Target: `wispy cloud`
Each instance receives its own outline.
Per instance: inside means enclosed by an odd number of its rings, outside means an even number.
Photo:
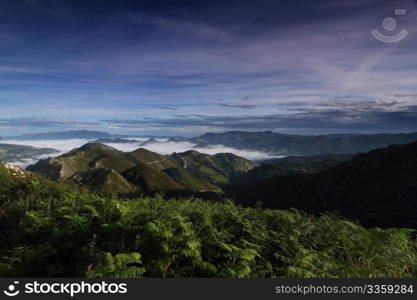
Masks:
[[[176,20],[175,19],[158,16],[152,16],[141,14],[134,15],[130,15],[130,19],[135,23],[150,25],[154,25],[166,31],[181,35],[191,35],[206,39],[219,41],[221,42],[228,41],[232,39],[232,35],[227,31],[211,25],[205,24],[201,22]]]
[[[223,107],[232,108],[249,109],[253,109],[257,107],[256,105],[251,105],[247,104],[249,105],[239,104],[218,104],[218,106]]]
[[[182,116],[177,118],[163,119],[134,120],[130,119],[106,120],[102,121],[118,128],[142,128],[148,126],[155,128],[169,128],[173,130],[190,127],[194,129],[198,127],[214,131],[237,130],[277,130],[286,133],[322,133],[355,132],[360,128],[363,132],[372,133],[384,131],[384,132],[415,131],[415,124],[413,120],[417,120],[417,106],[402,106],[401,102],[394,101],[390,102],[384,101],[358,102],[354,103],[338,100],[334,102],[312,107],[300,107],[296,113],[271,114],[255,116],[248,115],[244,116],[221,116],[199,115],[194,118]]]
[[[10,128],[16,127],[39,128],[64,127],[70,128],[73,127],[89,127],[96,126],[101,123],[98,121],[84,121],[73,119],[46,118],[29,117],[25,118],[0,118],[0,125],[4,126],[8,126]]]

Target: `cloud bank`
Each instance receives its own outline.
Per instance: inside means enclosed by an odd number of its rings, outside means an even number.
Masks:
[[[175,152],[180,153],[190,150],[194,150],[199,152],[213,155],[219,153],[232,153],[250,160],[262,160],[272,158],[283,157],[281,156],[272,156],[264,152],[248,150],[241,150],[221,145],[214,145],[207,147],[196,147],[196,144],[185,141],[170,141],[164,138],[156,139],[148,142],[149,138],[142,138],[129,138],[137,141],[133,143],[103,143],[124,152],[131,152],[141,147],[160,154],[167,155],[171,154]],[[93,142],[92,140],[80,139],[70,139],[68,140],[47,140],[43,141],[35,140],[31,141],[7,140],[2,140],[2,143],[23,145],[41,148],[52,148],[60,151],[61,152],[51,155],[44,155],[28,159],[22,162],[15,162],[14,164],[24,167],[35,163],[40,159],[62,155],[89,142]]]

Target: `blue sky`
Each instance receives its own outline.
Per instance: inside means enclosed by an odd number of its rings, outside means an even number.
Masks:
[[[348,132],[417,132],[417,1],[358,0],[354,1],[156,1],[39,1],[17,0],[0,2],[0,135],[11,135],[20,133],[85,129],[101,130],[116,133],[194,136],[201,133],[231,130],[271,130],[284,133],[313,134]],[[406,38],[396,43],[384,43],[377,40],[370,33],[374,28],[392,36],[405,28],[408,32]],[[382,19],[395,16],[399,26],[392,32],[383,31]],[[394,15],[394,9],[407,9],[407,15]]]

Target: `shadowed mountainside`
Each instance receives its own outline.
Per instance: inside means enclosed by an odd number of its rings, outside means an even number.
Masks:
[[[294,207],[315,213],[334,210],[339,210],[343,216],[359,220],[365,225],[392,226],[407,226],[417,228],[417,142],[404,145],[395,145],[385,148],[374,150],[368,153],[355,155],[351,160],[341,163],[337,166],[328,170],[314,174],[302,174],[283,176],[271,178],[263,182],[244,187],[239,192],[237,196],[238,202],[247,205],[253,205],[262,203],[263,207],[277,209]]]
[[[323,155],[303,156],[290,156],[278,159],[271,159],[262,161],[260,165],[236,177],[234,184],[238,186],[244,184],[259,182],[266,179],[278,176],[282,176],[294,174],[314,173],[326,170],[336,166],[342,162],[350,159],[353,156],[349,154],[321,154]]]

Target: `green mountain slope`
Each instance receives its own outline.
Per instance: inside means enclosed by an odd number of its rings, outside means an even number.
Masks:
[[[115,191],[146,191],[166,191],[181,190],[222,192],[222,186],[230,183],[235,175],[253,168],[252,162],[231,154],[223,154],[209,155],[191,151],[169,155],[160,155],[142,148],[129,153],[122,152],[105,145],[94,143],[90,143],[58,157],[45,159],[27,168],[27,170],[39,173],[53,180],[65,180],[74,181],[84,186],[98,188],[106,186],[117,186],[117,182],[123,187]],[[101,177],[104,173],[108,181],[105,185],[95,183],[103,181],[99,178],[96,180],[95,176]],[[128,182],[135,188],[130,190]],[[108,174],[103,170],[113,170]]]
[[[95,168],[85,171],[77,172],[69,177],[69,181],[73,182],[81,186],[87,187],[90,191],[107,192],[113,192],[117,193],[126,194],[132,193],[137,191],[138,189],[115,170],[106,168]]]
[[[27,170],[40,173],[54,180],[64,179],[68,179],[76,173],[88,171],[93,168],[105,168],[112,169],[118,172],[122,172],[134,166],[135,164],[127,159],[123,153],[112,147],[101,144],[94,144],[90,143],[83,146],[58,157],[49,158],[44,160],[41,160],[34,165],[27,167]]]
[[[182,190],[186,188],[179,184],[165,174],[159,172],[152,167],[144,163],[140,163],[121,174],[125,178],[130,182],[136,185],[140,191],[146,191],[144,192],[155,191],[163,191]]]
[[[230,184],[235,176],[242,172],[246,172],[254,167],[254,164],[248,160],[229,153],[225,153],[213,155],[203,154],[196,151],[188,151],[183,153],[174,153],[167,159],[175,163],[176,169],[185,174],[171,174],[175,178],[179,177],[178,181],[184,184],[188,182],[192,185],[192,189],[199,190],[215,190],[224,185]],[[170,173],[175,173],[172,169]],[[166,171],[170,174],[169,169]],[[191,176],[194,180],[190,179]]]

